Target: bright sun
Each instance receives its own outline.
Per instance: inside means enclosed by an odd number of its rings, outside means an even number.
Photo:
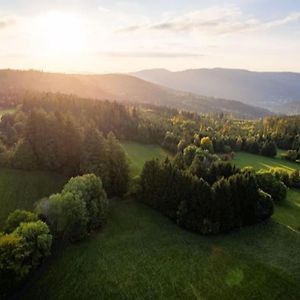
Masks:
[[[50,12],[45,15],[41,16],[37,19],[35,31],[37,36],[38,41],[44,54],[49,55],[72,55],[81,53],[85,49],[86,45],[86,32],[83,19],[76,15],[58,12]]]

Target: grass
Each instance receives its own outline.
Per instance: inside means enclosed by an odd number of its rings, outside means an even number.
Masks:
[[[258,155],[242,152],[237,152],[235,155],[233,162],[239,167],[242,168],[247,166],[251,166],[256,169],[267,169],[271,168],[278,167],[282,168],[289,172],[290,172],[296,169],[300,170],[300,164],[295,163],[287,161],[283,159],[278,156],[274,158],[265,157],[260,155]]]
[[[184,231],[160,214],[139,203],[121,201],[111,203],[109,221],[102,232],[95,233],[85,241],[56,250],[53,256],[20,293],[15,299],[41,299],[46,300],[65,299],[203,299],[300,299],[300,258],[299,254],[300,244],[299,234],[272,221],[225,235],[206,237]]]
[[[280,223],[290,227],[295,230],[300,231],[300,189],[289,189],[288,191],[287,200],[275,206],[275,212],[273,216],[273,219]],[[233,161],[240,168],[248,166],[252,166],[256,169],[266,169],[275,167],[279,167],[289,172],[290,172],[296,169],[300,170],[300,164],[290,162],[282,159],[278,156],[275,158],[270,158],[258,155],[251,154],[242,152],[237,152]]]
[[[288,191],[287,200],[283,202],[276,205],[275,210],[273,217],[276,221],[282,224],[286,225],[295,230],[298,230],[300,233],[300,190],[298,189],[289,189]]]
[[[54,248],[52,256],[33,276],[30,280],[19,292],[14,299],[42,300],[95,299],[142,299],[225,299],[300,299],[300,258],[299,254],[300,244],[300,234],[287,226],[296,227],[299,219],[295,209],[300,201],[300,191],[292,189],[289,193],[289,200],[276,210],[274,219],[265,223],[235,231],[229,234],[210,237],[205,237],[185,231],[157,212],[141,204],[130,201],[112,201],[108,221],[102,231],[96,232],[82,242]],[[130,157],[132,175],[138,175],[145,160],[166,155],[158,146],[124,143],[123,147]],[[26,178],[32,172],[25,172],[23,177],[19,174],[11,175],[11,183],[7,182],[0,190],[4,190],[4,186],[12,183],[11,194],[15,194],[18,186],[13,178]],[[252,161],[248,160],[247,165],[262,160],[262,157],[252,157]],[[36,179],[36,174],[33,179],[27,179],[30,187]],[[22,199],[25,187],[21,193],[13,197]],[[260,162],[266,165],[266,160]],[[8,170],[8,172],[21,172]],[[241,158],[238,153],[237,158]]]
[[[156,145],[143,144],[132,142],[126,142],[122,143],[123,148],[127,154],[128,157],[130,162],[131,175],[134,177],[140,174],[144,165],[144,163],[148,160],[150,160],[156,158],[163,158],[169,155],[168,152],[161,148],[160,146]]]
[[[43,197],[60,190],[65,182],[65,177],[53,173],[36,171],[32,172],[1,168],[0,171],[0,228],[9,213],[17,208],[22,209],[32,210],[35,202]]]

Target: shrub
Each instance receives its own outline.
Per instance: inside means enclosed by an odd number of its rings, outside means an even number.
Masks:
[[[14,231],[21,223],[32,222],[34,222],[38,220],[38,218],[36,214],[32,212],[18,209],[11,213],[10,213],[5,223],[4,228],[4,229],[6,233],[10,233]]]
[[[267,171],[259,171],[256,176],[259,187],[265,192],[271,195],[273,200],[277,202],[283,201],[286,197],[287,193],[287,188],[285,184],[281,181],[277,180],[275,176],[269,172]]]
[[[282,154],[282,157],[286,159],[287,160],[294,162],[298,159],[297,158],[298,154],[296,150],[288,150],[286,153]]]
[[[255,213],[256,219],[257,221],[261,221],[266,220],[271,217],[274,211],[274,206],[271,195],[268,194],[261,190],[259,190],[259,196]]]

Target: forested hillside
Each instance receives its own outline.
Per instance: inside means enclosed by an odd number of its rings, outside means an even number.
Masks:
[[[189,93],[176,91],[176,87],[169,89],[137,78],[133,76],[119,74],[97,75],[77,75],[59,74],[31,71],[0,70],[0,101],[9,98],[14,98],[14,95],[26,91],[53,92],[57,92],[76,95],[82,97],[141,104],[148,104],[166,106],[173,108],[195,111],[199,113],[221,113],[232,114],[236,117],[247,118],[259,118],[271,113],[268,110],[255,107],[235,101],[224,100],[222,96],[215,98],[201,96]]]
[[[299,111],[300,103],[300,74],[288,72],[253,72],[245,70],[216,68],[214,69],[194,69],[176,72],[160,69],[146,70],[134,73],[132,74],[139,78],[171,88],[202,95],[237,100],[247,104],[266,108],[276,112],[295,114]]]

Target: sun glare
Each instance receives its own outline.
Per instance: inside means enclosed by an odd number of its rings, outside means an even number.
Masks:
[[[68,55],[78,54],[82,52],[85,48],[86,44],[86,38],[84,22],[80,16],[66,13],[51,12],[39,17],[35,25],[36,26],[35,30],[38,44],[40,49],[42,46],[43,54],[58,55]]]

